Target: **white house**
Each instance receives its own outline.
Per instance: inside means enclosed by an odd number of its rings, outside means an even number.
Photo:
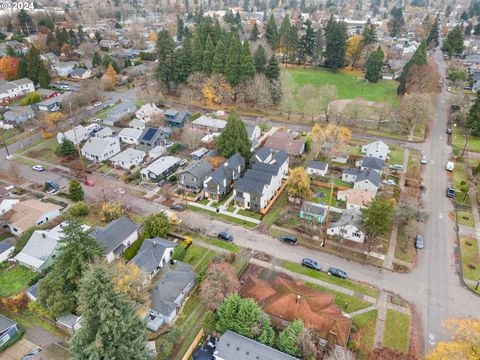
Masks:
[[[306,171],[308,175],[315,175],[322,176],[322,177],[326,176],[328,169],[328,164],[322,162],[311,160],[307,163]]]
[[[146,154],[144,151],[133,149],[135,148],[128,148],[114,156],[110,160],[114,166],[118,166],[128,171],[132,166],[138,165],[142,163]]]
[[[285,151],[274,152],[267,148],[262,148],[250,159],[251,168],[245,172],[244,176],[235,182],[234,187],[234,201],[237,206],[257,212],[265,208],[275,196],[285,180],[288,178],[288,173],[289,157]]]
[[[130,247],[138,238],[138,232],[139,226],[131,221],[128,217],[124,216],[111,222],[103,228],[97,227],[92,231],[91,236],[97,240],[97,241],[103,249],[103,253],[108,263],[120,257],[128,247]]]
[[[21,201],[18,199],[4,199],[0,204],[0,216],[7,212],[7,211],[11,210],[13,206],[19,203]]]
[[[354,183],[358,175],[360,174],[361,170],[356,168],[344,168],[342,171],[342,179],[340,179],[344,182],[352,184]]]
[[[181,158],[170,156],[166,156],[160,158],[156,160],[140,171],[140,173],[143,179],[149,179],[158,180],[169,176],[175,172],[183,159],[179,159]]]
[[[381,182],[381,178],[377,172],[372,170],[367,171],[361,171],[355,180],[354,185],[354,189],[365,191],[369,192],[376,195]]]
[[[16,80],[12,81],[0,81],[0,102],[2,102],[14,99],[36,91],[33,83],[30,79],[26,78]]]
[[[62,145],[63,140],[66,139],[72,142],[76,145],[77,145],[87,140],[90,136],[90,130],[81,125],[77,125],[72,129],[68,130],[65,132],[59,132],[57,135],[57,142]]]
[[[346,208],[349,209],[355,208],[358,209],[364,208],[376,197],[373,193],[356,189],[349,189],[347,190],[338,191],[337,196],[337,200],[346,202]]]
[[[145,121],[140,120],[140,119],[135,118],[131,120],[128,125],[129,125],[130,128],[132,128],[143,131],[144,130],[146,126]]]
[[[63,236],[63,222],[50,230],[35,230],[32,235],[20,253],[15,256],[15,259],[22,265],[27,267],[36,272],[40,272],[52,265],[54,261],[56,253],[58,249],[58,243]],[[82,225],[82,228],[85,232],[91,228],[86,225]]]
[[[94,137],[89,139],[83,146],[82,151],[82,155],[89,160],[96,162],[104,161],[109,159],[120,152],[120,139],[116,137],[107,137],[102,139]]]
[[[174,242],[159,237],[153,238],[145,239],[142,244],[135,257],[131,260],[136,266],[147,274],[151,278],[162,268],[168,263],[173,255],[173,252],[176,246]]]
[[[365,233],[361,230],[360,226],[361,218],[361,212],[357,209],[348,209],[343,212],[339,220],[335,222],[330,224],[327,229],[327,234],[331,236],[337,236],[347,240],[353,241],[359,243],[363,243],[365,238]]]
[[[28,200],[22,201],[14,205],[11,209],[0,216],[0,224],[8,228],[11,233],[17,236],[21,235],[25,231],[34,226],[38,226],[56,218],[61,214],[63,207],[50,203],[44,202],[34,199],[30,199]]]
[[[164,112],[163,110],[159,108],[153,103],[147,103],[142,106],[135,114],[137,118],[145,122],[148,122],[155,118],[157,118],[163,114]]]
[[[141,135],[142,135],[143,131],[133,128],[124,128],[119,132],[118,137],[119,137],[121,142],[129,144],[133,144],[138,145],[138,140]]]
[[[111,137],[114,135],[114,131],[110,127],[106,126],[102,128],[95,133],[94,136],[98,138],[104,138]],[[99,124],[94,124],[97,125]]]
[[[68,77],[73,71],[76,65],[76,61],[72,61],[66,62],[61,61],[51,65],[52,70],[56,71],[57,76],[64,77]]]
[[[92,73],[90,69],[80,68],[74,68],[70,74],[73,79],[82,80],[88,79],[88,78],[92,77]]]
[[[227,122],[224,120],[212,118],[208,116],[202,115],[197,119],[192,122],[193,126],[202,130],[206,130],[212,132],[217,132],[222,131],[225,126],[226,126]]]
[[[374,157],[379,159],[386,160],[388,155],[390,151],[388,145],[383,142],[384,141],[379,140],[362,146],[362,153],[366,155],[364,156],[370,157]]]
[[[359,158],[356,162],[356,166],[360,168],[363,172],[364,171],[370,170],[375,171],[381,176],[385,167],[385,160],[379,158],[366,156],[368,157]]]
[[[345,164],[347,163],[349,158],[349,154],[348,153],[336,152],[332,155],[332,162],[340,163]]]

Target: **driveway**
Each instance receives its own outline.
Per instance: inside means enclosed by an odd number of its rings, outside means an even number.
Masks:
[[[27,354],[32,350],[38,347],[37,345],[30,341],[24,338],[20,340],[3,352],[2,351],[1,358],[3,360],[20,360]]]

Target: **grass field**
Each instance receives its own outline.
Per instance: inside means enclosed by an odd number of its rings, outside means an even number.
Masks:
[[[463,181],[468,184],[466,165],[462,162],[457,161],[453,172],[453,176],[455,191],[455,200],[457,204],[461,205],[470,206],[470,198],[467,192],[463,193],[461,183]],[[466,187],[464,190],[467,191]]]
[[[338,99],[347,99],[362,98],[366,100],[378,102],[397,103],[397,98],[396,91],[397,83],[393,81],[386,81],[382,80],[377,83],[368,83],[363,80],[363,74],[359,72],[340,71],[335,73],[325,69],[307,69],[297,68],[283,70],[290,74],[292,78],[292,83],[288,84],[295,93],[301,87],[308,84],[318,87],[328,84],[336,86]]]
[[[38,159],[50,163],[55,164],[59,164],[61,158],[56,155],[55,153],[59,145],[56,138],[52,138],[45,141],[34,147],[24,154],[27,157]]]
[[[234,243],[211,237],[205,236],[201,237],[202,241],[218,247],[229,251],[234,253],[238,253],[240,251],[240,247],[235,244]]]
[[[378,311],[377,310],[374,310],[352,317],[353,324],[359,329],[359,336],[356,342],[358,346],[359,350],[359,359],[365,359],[366,355],[373,347],[376,328],[376,323]]]
[[[324,293],[330,294],[335,296],[335,303],[343,312],[349,313],[357,311],[363,309],[372,305],[372,304],[366,301],[360,299],[356,297],[347,295],[343,293],[339,292],[308,282],[305,283],[306,286]],[[347,307],[344,306],[348,303]]]
[[[349,289],[359,293],[373,297],[378,297],[379,293],[378,290],[370,286],[359,283],[357,283],[347,279],[342,279],[332,276],[331,276],[324,272],[318,271],[304,267],[300,264],[290,262],[286,262],[282,265],[285,269],[309,276],[311,277]]]
[[[387,314],[384,337],[384,341],[383,346],[394,349],[404,353],[408,353],[409,339],[409,323],[410,319],[408,315],[394,310],[387,310]]]
[[[456,214],[457,218],[457,222],[462,225],[473,227],[475,226],[472,212],[466,211],[457,211]]]
[[[281,212],[282,209],[286,206],[287,202],[287,196],[285,191],[284,193],[282,193],[273,206],[262,219],[262,223],[269,227],[273,224],[274,224],[276,220],[279,216]]]
[[[403,161],[404,151],[401,147],[391,144],[389,144],[390,152],[389,157],[389,161],[388,159],[387,164],[403,164]]]
[[[22,290],[26,289],[29,285],[30,281],[35,278],[36,274],[27,268],[20,265],[18,265],[7,271],[8,270],[4,270],[0,271],[0,295],[5,297],[10,296],[16,294]]]
[[[462,128],[456,127],[453,130],[452,143],[459,153],[462,151],[465,145],[465,142]],[[468,136],[468,140],[466,150],[474,152],[480,152],[480,137],[472,136]]]
[[[460,237],[460,245],[462,264],[462,270],[464,278],[476,281],[480,279],[480,257],[478,249],[478,244],[476,238],[466,237]]]

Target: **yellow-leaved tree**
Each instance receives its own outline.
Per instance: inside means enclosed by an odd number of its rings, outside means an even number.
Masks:
[[[312,128],[311,135],[312,144],[310,153],[310,157],[314,159],[321,153],[329,160],[331,159],[334,152],[337,151],[341,151],[345,143],[346,142],[351,139],[351,131],[347,128],[329,122],[326,126],[321,126],[317,124]]]
[[[361,55],[363,48],[363,38],[360,34],[356,34],[352,36],[347,40],[345,53],[346,59],[349,65],[353,68],[355,68],[358,61]]]
[[[451,340],[444,342],[439,342],[436,347],[426,358],[428,360],[448,360],[453,359],[472,360],[476,360],[480,359],[480,319],[471,317],[470,318],[460,319],[452,319],[445,321],[444,326],[453,332]]]
[[[147,284],[148,280],[147,274],[143,271],[135,264],[131,262],[127,263],[121,261],[117,261],[107,268],[111,273],[115,281],[115,292],[125,294],[129,300],[141,305],[148,305],[150,301],[150,298],[146,284]]]
[[[157,40],[157,33],[155,31],[151,31],[149,35],[149,41],[153,42],[154,44]]]
[[[102,78],[103,85],[106,90],[112,90],[115,88],[117,80],[117,73],[114,69],[111,63],[109,63],[107,70],[105,74]]]
[[[288,189],[287,187],[287,192],[290,197],[299,198],[307,200],[312,196],[312,192],[310,188],[310,180],[308,175],[303,167],[296,167],[290,171]]]
[[[58,124],[65,119],[65,117],[62,113],[58,112],[53,112],[45,115],[44,120],[44,121],[48,131],[49,128],[55,127],[58,132],[59,128]]]

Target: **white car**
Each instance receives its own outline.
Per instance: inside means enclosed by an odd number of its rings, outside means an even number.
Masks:
[[[11,154],[6,156],[6,160],[11,160],[14,156]]]
[[[447,162],[446,166],[446,170],[450,172],[452,172],[454,169],[454,163],[450,161],[448,162]]]
[[[91,122],[100,122],[103,121],[99,118],[93,118],[92,117]]]
[[[95,107],[97,107],[102,105],[102,103],[101,102],[97,102],[92,105]]]
[[[383,184],[393,186],[397,185],[395,184],[397,183],[393,180],[389,179],[387,180],[386,178],[384,181],[383,179]]]
[[[166,142],[165,145],[166,148],[168,148],[172,146],[173,146],[174,143],[172,142]]]
[[[33,170],[38,171],[43,171],[45,170],[43,166],[41,165],[36,165],[32,167]]]
[[[420,162],[424,165],[428,163],[427,156],[425,155],[423,155]]]
[[[122,194],[122,195],[125,194],[125,190],[121,188],[118,188],[114,190],[115,193]]]
[[[451,92],[452,88],[451,90],[451,86],[448,86],[447,89],[448,92]]]

